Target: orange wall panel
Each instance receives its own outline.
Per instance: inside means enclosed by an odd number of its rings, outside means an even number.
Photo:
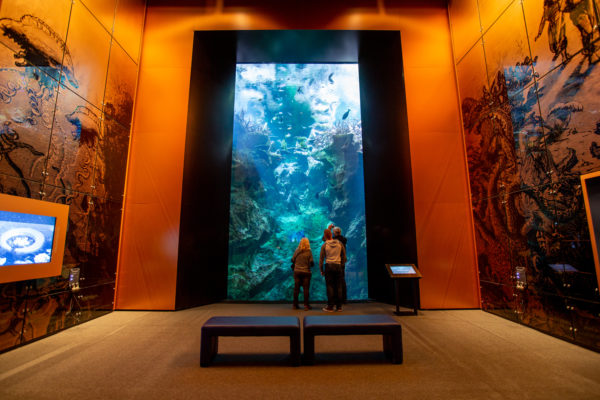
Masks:
[[[83,2],[90,12],[94,14],[97,19],[108,32],[112,32],[113,30],[115,11],[116,4],[116,0],[82,0],[82,4]]]
[[[514,1],[512,0],[478,0],[480,18],[482,31],[485,33],[496,20],[501,13]]]
[[[411,142],[412,164],[414,180],[415,206],[415,221],[417,233],[418,258],[421,272],[424,277],[420,282],[422,308],[468,308],[479,307],[473,303],[478,297],[477,276],[475,268],[468,269],[464,266],[474,266],[473,239],[470,211],[465,205],[468,200],[467,192],[466,169],[463,160],[455,156],[463,152],[462,138],[449,132],[433,132],[429,131],[413,136]]]
[[[113,30],[115,39],[119,42],[134,61],[138,62],[141,42],[141,35],[143,27],[145,14],[145,0],[119,0],[115,12],[115,18]]]
[[[407,108],[410,132],[455,132],[460,123],[460,118],[458,112],[458,103],[454,108],[448,103],[456,98],[456,92],[455,75],[453,70],[442,67],[405,67],[404,72],[407,98],[409,97]],[[428,118],[423,118],[424,110],[435,110],[435,114]]]
[[[172,309],[175,295],[177,240],[180,204],[190,71],[194,30],[303,29],[401,30],[413,173],[419,266],[424,276],[421,285],[422,308],[478,308],[479,304],[475,256],[465,163],[447,10],[440,2],[386,8],[381,5],[356,8],[334,1],[311,12],[310,3],[301,11],[287,7],[225,7],[220,3],[214,6],[183,7],[152,0],[148,6],[141,57],[140,80],[136,104],[125,216],[117,308]],[[156,171],[167,166],[167,172]]]
[[[122,242],[118,289],[116,299],[116,309],[156,309],[165,310],[174,309],[177,266],[177,260],[184,149],[187,117],[187,98],[190,70],[185,68],[148,68],[138,82],[138,99],[136,103],[136,116],[134,120],[135,134],[132,140]]]
[[[454,57],[456,61],[460,60],[476,42],[481,36],[481,28],[479,14],[477,6],[477,0],[451,0],[449,8],[449,17],[451,26],[454,50]]]

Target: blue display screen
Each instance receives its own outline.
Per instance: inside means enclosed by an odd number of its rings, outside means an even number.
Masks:
[[[54,217],[4,211],[0,211],[0,267],[12,265],[46,263],[50,262],[52,255],[52,249],[56,218]]]
[[[393,274],[401,275],[416,274],[416,272],[412,266],[390,266],[390,268]]]
[[[368,297],[367,288],[363,156],[358,64],[238,64],[236,69],[229,233],[228,298],[238,300],[291,300],[294,282],[290,269],[291,258],[303,237],[308,237],[315,264],[318,264],[324,229],[333,224],[340,227],[347,240],[346,248],[348,260],[345,267],[348,299],[364,299]],[[313,267],[310,300],[326,299],[324,279]]]

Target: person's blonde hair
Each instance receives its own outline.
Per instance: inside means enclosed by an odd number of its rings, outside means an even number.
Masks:
[[[304,237],[302,238],[301,239],[298,248],[300,250],[310,250],[310,243],[308,239],[309,238]]]

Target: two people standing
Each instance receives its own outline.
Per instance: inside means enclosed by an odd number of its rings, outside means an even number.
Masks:
[[[323,310],[327,312],[342,311],[342,303],[345,303],[346,299],[345,265],[346,261],[346,238],[341,235],[341,229],[332,224],[324,232],[322,240],[325,242],[321,247],[319,262],[320,273],[325,277],[327,294],[327,305]],[[299,306],[298,299],[301,285],[304,292],[304,310],[310,310],[309,295],[310,282],[312,275],[310,269],[314,264],[310,248],[310,244],[307,238],[302,238],[298,247],[293,255],[292,260],[294,271],[294,287],[293,308],[298,310]]]

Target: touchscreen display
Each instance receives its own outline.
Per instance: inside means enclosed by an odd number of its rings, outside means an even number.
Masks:
[[[391,266],[390,267],[393,274],[402,275],[412,274],[416,274],[416,272],[412,266],[397,265]]]

